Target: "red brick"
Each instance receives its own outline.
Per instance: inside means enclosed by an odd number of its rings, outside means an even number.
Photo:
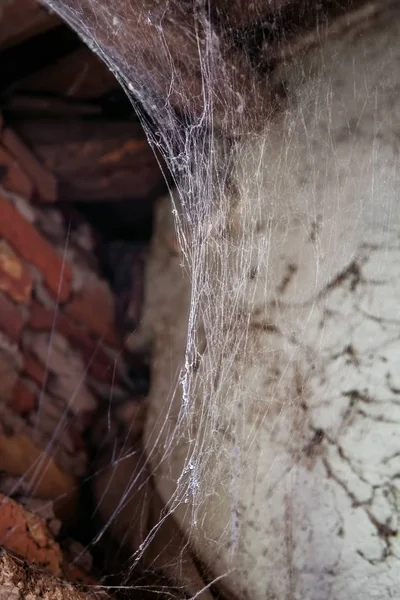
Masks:
[[[11,402],[11,408],[17,413],[21,415],[25,415],[31,412],[35,408],[36,404],[36,398],[34,393],[30,390],[23,383],[19,382],[14,389],[14,390]]]
[[[86,444],[80,431],[72,424],[68,427],[68,433],[71,439],[73,444],[76,451],[85,450],[86,452],[87,448],[87,444]]]
[[[104,351],[102,348],[101,343],[91,338],[88,333],[78,327],[69,319],[62,315],[56,325],[56,330],[63,334],[71,344],[80,350],[86,365],[89,373],[96,379],[101,382],[111,384],[118,379],[118,368],[114,374],[114,363]]]
[[[111,291],[106,282],[100,281],[85,285],[83,289],[77,294],[72,299],[65,307],[65,312],[71,316],[78,322],[84,325],[93,333],[97,335],[112,346],[121,347],[122,341],[114,329],[114,299]]]
[[[26,260],[33,264],[41,271],[47,286],[54,296],[61,302],[65,302],[69,298],[72,276],[72,271],[70,267],[61,257],[47,240],[40,235],[33,225],[32,225],[15,209],[11,203],[0,193],[0,236],[4,237],[10,244]]]
[[[31,274],[22,261],[15,255],[4,241],[0,241],[0,290],[6,292],[15,302],[26,303],[30,302],[33,282]]]
[[[24,319],[22,314],[13,302],[7,298],[4,294],[0,292],[0,331],[7,335],[13,342],[18,342],[24,325]]]
[[[86,347],[81,349],[85,361],[88,367],[88,373],[101,383],[106,383],[110,385],[118,382],[119,378],[119,373],[118,362],[116,366],[114,363],[100,347],[95,347],[93,350]]]
[[[92,425],[95,417],[95,413],[92,411],[83,411],[79,416],[79,423],[83,430],[85,430]]]
[[[45,168],[24,143],[12,130],[6,128],[3,132],[2,140],[5,147],[17,160],[20,166],[30,178],[36,189],[40,199],[44,202],[54,202],[57,198],[57,183],[53,174]]]
[[[32,380],[38,384],[41,389],[44,388],[46,380],[46,371],[44,365],[36,359],[31,353],[25,355],[24,358],[23,374],[29,376]]]
[[[30,313],[30,317],[29,324],[33,329],[43,331],[49,331],[52,329],[54,320],[54,313],[46,309],[37,301],[33,301],[31,305]]]
[[[32,329],[44,331],[50,331],[54,326],[57,331],[65,336],[69,341],[75,345],[88,345],[92,348],[93,344],[87,331],[76,324],[70,319],[60,310],[56,313],[43,307],[39,302],[33,300],[31,307],[29,324]]]
[[[96,342],[89,334],[89,333],[77,325],[61,311],[58,311],[55,323],[55,330],[65,336],[70,343],[80,351],[88,368],[88,372],[96,379],[101,382],[111,384],[118,379],[119,369],[115,370],[113,361],[103,350],[100,343]],[[54,320],[54,313],[45,309],[37,302],[33,302],[31,308],[29,325],[32,329],[49,331],[52,328]]]
[[[23,557],[28,561],[34,563],[54,575],[60,577],[62,573],[63,556],[60,547],[54,540],[47,528],[44,519],[26,510],[12,499],[0,494],[0,543],[7,549]],[[47,474],[43,469],[44,473],[39,478],[38,471],[44,462],[39,453],[38,459],[39,467],[33,463],[29,469],[39,483],[33,488],[36,494],[40,484]],[[37,594],[21,592],[20,597],[33,597]],[[10,438],[6,438],[2,440],[2,446],[12,445],[9,442]],[[14,595],[5,593],[1,596],[10,598]],[[48,596],[45,591],[41,597]]]
[[[20,166],[16,159],[12,156],[0,145],[0,181],[2,186],[7,190],[21,196],[29,201],[31,199],[33,191],[33,184],[29,178]]]

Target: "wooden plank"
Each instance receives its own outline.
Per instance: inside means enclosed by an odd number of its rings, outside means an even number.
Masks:
[[[0,183],[5,189],[18,195],[29,201],[32,197],[34,185],[32,181],[21,167],[17,159],[13,156],[0,144]]]
[[[60,58],[55,62],[19,81],[14,89],[44,94],[52,94],[77,100],[83,100],[101,97],[120,86],[114,76],[102,61],[90,50],[85,45],[73,52]]]
[[[32,120],[15,124],[16,129],[33,150],[44,166],[57,177],[59,199],[67,201],[108,201],[149,198],[163,191],[165,182],[156,158],[139,123],[133,122],[93,121],[80,121]]]
[[[34,0],[10,0],[1,4],[0,9],[0,50],[13,46],[29,38],[49,30],[61,23],[60,19],[54,14],[52,14],[44,7]]]
[[[0,71],[0,90],[3,92],[10,89],[15,90],[18,83],[32,74],[43,70],[46,66],[52,64],[63,57],[77,50],[82,44],[76,34],[68,27],[64,25],[60,25],[33,37],[29,37],[16,45],[1,50]]]
[[[46,202],[54,202],[57,198],[57,184],[56,179],[52,173],[44,167],[41,163],[14,131],[8,128],[3,130],[2,138],[2,142],[4,146],[17,161],[18,165],[25,171],[34,185],[40,200]]]
[[[102,113],[102,107],[98,104],[83,102],[72,102],[66,99],[49,96],[22,94],[13,94],[4,102],[3,109],[7,115],[11,115],[18,119],[23,115],[23,118],[40,117],[52,118],[56,116],[66,118],[99,117]]]

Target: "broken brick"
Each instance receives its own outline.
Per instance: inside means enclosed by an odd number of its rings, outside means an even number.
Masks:
[[[4,241],[0,241],[0,290],[6,293],[16,302],[29,303],[31,296],[33,280],[29,271],[18,257],[12,251]]]
[[[112,346],[121,347],[122,343],[114,328],[114,301],[113,296],[109,287],[104,281],[98,281],[85,285],[81,291],[73,297],[71,301],[65,307],[65,312],[79,322],[87,327],[92,333],[96,334],[107,342]]]
[[[5,548],[25,557],[29,561],[41,566],[54,575],[60,576],[62,572],[62,566],[63,558],[60,547],[54,540],[48,531],[46,527],[45,521],[36,515],[27,511],[20,505],[13,500],[0,493],[0,542]]]
[[[12,130],[6,128],[3,132],[2,140],[5,147],[17,160],[19,164],[30,178],[36,189],[41,200],[45,202],[54,202],[57,198],[57,185],[56,180],[53,174],[45,168],[24,143]]]
[[[21,196],[29,201],[32,197],[33,189],[32,182],[20,166],[16,159],[12,156],[0,145],[0,184],[7,190]]]
[[[10,405],[13,411],[21,415],[25,415],[30,413],[34,409],[36,405],[36,398],[34,393],[25,385],[19,381],[14,389]]]
[[[38,232],[0,192],[0,236],[4,237],[21,256],[39,269],[42,273],[47,286],[54,296],[61,302],[65,302],[69,298],[72,275],[72,271],[70,266],[61,257],[47,240],[41,236]]]
[[[24,325],[24,320],[23,316],[14,303],[10,300],[0,291],[0,331],[7,335],[13,342],[18,342]]]
[[[30,353],[24,356],[24,360],[23,373],[28,376],[36,383],[39,385],[40,389],[44,388],[46,380],[46,371],[44,365],[35,358],[32,353]]]

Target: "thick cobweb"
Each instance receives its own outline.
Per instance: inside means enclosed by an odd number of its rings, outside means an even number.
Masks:
[[[225,356],[224,377],[229,377],[229,364],[235,354],[246,351],[246,328],[238,328],[236,320],[241,288],[252,266],[252,256],[247,255],[243,244],[239,265],[233,271],[229,257],[233,246],[227,235],[229,211],[237,193],[230,178],[236,137],[255,135],[261,116],[272,112],[271,97],[266,74],[251,65],[251,57],[247,54],[245,33],[242,40],[215,26],[208,3],[148,2],[101,2],[97,1],[46,3],[76,30],[91,50],[101,57],[119,81],[136,108],[151,142],[162,154],[173,176],[176,187],[175,201],[171,199],[177,234],[183,253],[182,267],[190,272],[191,296],[185,357],[176,380],[182,391],[182,405],[177,427],[172,434],[171,445],[175,443],[175,436],[189,435],[193,426],[192,401],[192,372],[198,356],[198,326],[202,323],[202,336],[213,350],[204,373],[208,380],[204,390],[204,409],[202,417],[211,429],[218,426],[218,407],[213,405],[213,389],[221,357]],[[195,497],[194,509],[202,493],[202,470],[207,467],[207,451],[199,442],[189,455],[172,505],[187,502],[189,496]],[[207,265],[210,261],[220,266],[211,274]],[[266,16],[253,9],[253,20]],[[233,470],[237,469],[238,458],[233,457]],[[192,526],[197,527],[195,509]],[[223,330],[230,330],[231,336],[223,335]],[[273,28],[273,20],[269,19],[269,27]],[[236,536],[233,523],[232,536]]]
[[[258,166],[252,162],[251,181],[244,172],[239,186],[233,174],[238,172],[236,149],[241,143],[249,152],[263,143],[262,131],[274,118],[276,108],[285,102],[284,89],[273,84],[273,69],[278,57],[292,50],[278,9],[269,13],[263,2],[249,4],[249,19],[236,17],[214,12],[208,2],[153,2],[149,0],[66,0],[62,2],[47,2],[109,67],[135,105],[151,144],[161,152],[173,177],[176,189],[171,198],[171,208],[182,253],[182,268],[190,279],[190,297],[184,353],[169,392],[160,404],[164,404],[163,415],[168,414],[168,403],[179,397],[179,408],[172,425],[155,438],[158,447],[147,449],[153,467],[168,460],[182,440],[186,440],[186,453],[167,509],[173,513],[184,504],[190,506],[190,528],[201,530],[208,515],[201,510],[206,498],[214,494],[221,482],[229,482],[231,503],[230,520],[224,527],[225,546],[229,545],[233,554],[238,544],[238,501],[242,469],[249,469],[246,453],[255,442],[257,431],[265,417],[260,408],[249,428],[240,399],[249,376],[243,381],[236,365],[238,357],[248,354],[249,360],[264,359],[253,339],[261,331],[274,332],[274,321],[250,323],[259,299],[247,284],[257,266],[262,263],[268,272],[270,265],[272,228],[276,226],[280,189],[270,189],[270,220],[262,210],[264,183],[257,190]],[[275,372],[273,352],[264,376],[268,379],[272,419],[280,420],[282,411],[274,405],[274,393],[295,400],[302,392],[303,381],[289,394],[286,382],[288,372],[293,370],[302,341],[296,340],[289,321],[285,335],[288,362]],[[143,484],[142,469],[134,473],[112,519],[117,517],[132,488]],[[162,522],[162,518],[140,544],[131,561],[136,565]],[[212,446],[213,432],[224,429],[230,443],[222,448]],[[290,154],[271,158],[279,169],[290,169]],[[225,397],[234,395],[231,415],[220,409]],[[234,210],[239,212],[241,227],[235,232]],[[312,38],[304,35],[301,44],[312,43]],[[313,311],[312,302],[307,308],[305,320]],[[249,22],[258,23],[257,30],[247,26]],[[317,272],[319,257],[317,251],[314,259]],[[270,471],[279,480],[279,469]],[[258,240],[257,227],[264,234]],[[229,447],[231,455],[222,457]],[[290,386],[296,378],[290,375]],[[290,122],[286,129],[290,138]],[[239,156],[245,163],[246,154]]]
[[[165,431],[156,442],[165,450],[156,449],[157,461],[168,463],[168,455],[181,438],[192,440],[174,494],[169,503],[169,512],[173,513],[179,505],[190,504],[192,528],[203,527],[198,521],[197,508],[209,492],[202,482],[206,471],[214,468],[216,480],[224,475],[213,463],[220,450],[205,447],[200,438],[196,440],[197,418],[201,419],[211,431],[221,427],[219,406],[213,401],[216,385],[224,386],[231,376],[230,367],[237,353],[246,353],[246,314],[238,324],[244,285],[252,268],[253,256],[246,249],[245,240],[231,241],[229,234],[229,214],[238,192],[230,175],[233,167],[235,139],[244,136],[257,136],[256,128],[273,109],[265,65],[254,68],[245,37],[237,39],[221,23],[217,27],[208,3],[148,2],[85,0],[81,2],[47,3],[78,33],[89,47],[102,58],[119,81],[136,108],[152,145],[161,152],[173,176],[176,190],[171,198],[171,208],[182,253],[182,268],[189,272],[191,297],[187,323],[187,340],[181,367],[175,378],[176,389],[170,391],[171,399],[177,392],[181,398],[181,408],[174,427],[165,439]],[[231,457],[232,515],[228,533],[234,552],[238,537],[235,498],[235,488],[240,469],[240,415],[236,414],[229,425],[237,436]],[[194,405],[193,373],[204,345],[211,351],[202,370],[202,410],[199,418]],[[144,482],[137,470],[132,476],[111,520],[117,518],[132,490]],[[133,567],[162,524],[162,519],[148,534],[132,558]],[[237,264],[232,268],[231,253],[237,256]],[[254,10],[253,19],[265,16]],[[269,27],[273,29],[274,19],[269,19]]]

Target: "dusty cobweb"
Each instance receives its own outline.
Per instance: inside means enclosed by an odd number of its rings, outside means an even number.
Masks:
[[[123,2],[69,2],[50,6],[77,31],[88,46],[104,60],[133,101],[152,144],[162,153],[174,178],[176,190],[171,197],[171,208],[182,253],[182,268],[190,275],[191,298],[187,321],[187,338],[185,352],[175,379],[181,395],[181,410],[167,440],[158,440],[165,448],[158,460],[166,462],[173,446],[182,438],[188,439],[190,448],[174,495],[164,515],[173,514],[177,506],[187,503],[192,508],[192,528],[201,528],[197,508],[208,491],[202,485],[203,474],[218,455],[218,447],[210,451],[196,436],[195,421],[200,417],[210,430],[226,426],[220,422],[219,407],[213,400],[215,388],[231,378],[230,367],[235,354],[246,352],[247,328],[236,321],[241,302],[241,290],[252,268],[253,256],[246,249],[245,240],[237,239],[234,249],[228,235],[230,209],[237,193],[230,178],[236,136],[253,135],[261,114],[267,114],[272,111],[266,77],[254,71],[246,52],[232,39],[226,39],[226,32],[211,22],[210,7],[199,2],[190,6],[162,3],[155,8],[146,2],[133,3]],[[236,438],[231,459],[232,503],[232,520],[228,527],[234,553],[238,538],[235,491],[241,467],[240,410],[228,425]],[[193,375],[205,345],[212,350],[201,370],[204,379],[202,413],[199,417],[193,403]],[[135,471],[116,509],[120,513],[133,488],[145,485],[141,472]],[[162,524],[162,518],[147,535],[132,558],[132,566],[139,562],[143,552]],[[233,251],[239,258],[233,270],[229,256]],[[219,266],[211,275],[209,263]],[[98,537],[111,525],[109,521]],[[221,476],[217,467],[215,477]],[[150,46],[157,45],[157,52]]]
[[[204,378],[202,418],[210,429],[221,427],[218,406],[213,403],[214,388],[230,378],[230,364],[235,354],[246,352],[247,328],[236,322],[241,300],[240,292],[252,268],[253,258],[242,239],[237,239],[235,249],[226,233],[229,227],[229,212],[236,193],[230,174],[234,157],[235,137],[253,136],[261,115],[269,114],[272,110],[266,76],[254,69],[240,42],[229,38],[223,28],[214,26],[208,3],[195,3],[190,6],[162,3],[154,8],[151,3],[105,2],[70,2],[53,4],[47,4],[56,11],[106,63],[134,103],[151,143],[162,153],[174,178],[176,192],[171,198],[171,208],[182,253],[182,268],[190,274],[191,298],[188,316],[186,349],[180,372],[176,372],[176,386],[181,388],[182,402],[180,413],[161,460],[167,461],[171,446],[181,437],[195,438],[193,396],[193,373],[201,354],[199,344],[213,349],[201,371]],[[177,505],[191,503],[193,528],[201,527],[196,509],[207,490],[203,490],[202,475],[216,451],[211,452],[197,439],[189,453],[168,510],[173,513]],[[235,433],[235,420],[239,434],[233,450],[231,475],[233,495],[241,467],[240,448],[240,414],[236,414],[229,425]],[[233,500],[231,531],[233,552],[237,541],[236,506]],[[139,560],[144,548],[154,534],[152,530],[133,558],[134,562]],[[238,255],[239,262],[233,270],[229,257],[232,252]],[[137,485],[141,473],[135,473],[129,487]],[[210,262],[219,266],[211,275],[208,266]],[[221,334],[227,330],[232,333],[228,336]],[[150,45],[157,45],[156,53]],[[123,497],[119,509],[125,504]]]
[[[271,71],[276,57],[285,55],[279,43],[271,44],[279,30],[287,53],[291,49],[277,11],[269,14],[263,3],[251,5],[251,22],[258,22],[257,36],[245,24],[232,22],[206,2],[178,2],[70,0],[48,3],[110,68],[135,106],[151,144],[161,152],[177,186],[171,196],[170,208],[181,251],[180,268],[187,283],[188,303],[182,305],[186,322],[182,353],[171,363],[175,369],[162,399],[164,423],[149,433],[146,451],[152,470],[157,471],[162,463],[167,474],[169,460],[179,446],[185,449],[179,473],[171,469],[173,492],[161,517],[138,543],[130,561],[133,567],[141,560],[167,516],[183,509],[194,538],[201,536],[206,519],[216,519],[222,483],[229,486],[229,521],[222,524],[220,538],[207,541],[216,549],[223,539],[233,558],[239,543],[239,500],[243,471],[253,468],[247,459],[268,414],[272,430],[277,422],[284,423],[289,403],[299,402],[306,382],[296,375],[297,363],[314,361],[304,348],[301,329],[279,312],[275,296],[290,283],[293,265],[274,292],[268,287],[272,278],[265,276],[262,293],[271,308],[271,320],[257,319],[257,310],[265,315],[266,301],[260,301],[260,288],[249,286],[261,264],[265,272],[275,273],[271,259],[280,255],[276,240],[282,245],[297,207],[280,211],[281,189],[274,179],[271,188],[259,172],[264,166],[256,163],[256,156],[267,156],[271,149],[265,132],[274,119],[276,105],[285,105],[285,93],[281,82],[275,86]],[[141,463],[135,468],[119,503],[96,542],[123,510],[133,488],[146,487],[151,471]],[[285,127],[287,145],[278,156],[270,156],[275,169],[290,172],[298,158],[285,151],[298,133],[299,123],[291,120],[289,110]],[[258,342],[258,335],[276,333],[274,315],[284,333],[286,363],[276,364],[276,347],[268,353]],[[312,259],[317,274],[309,286],[306,307],[301,315],[306,323],[314,310],[313,292],[321,287],[319,247]],[[268,398],[258,409],[257,385],[249,386],[250,380],[267,379]],[[311,200],[307,220],[310,231],[318,229],[318,211]],[[312,103],[314,97],[324,93],[317,81],[311,85],[304,105]],[[284,468],[271,460],[270,472],[278,484]],[[251,427],[242,398],[248,392],[248,404],[255,407]],[[289,431],[286,443],[295,456],[297,437]],[[220,448],[217,437],[212,434],[223,431],[228,443]],[[115,458],[113,468],[130,458],[126,454]],[[313,123],[303,123],[310,136],[319,133],[312,130]],[[206,513],[211,496],[216,515]],[[267,188],[269,212],[262,210]],[[248,361],[238,368],[238,357],[248,356]],[[222,405],[229,396],[229,414]],[[223,577],[231,572],[225,560]],[[304,46],[314,41],[306,36],[302,40]],[[319,170],[311,163],[308,170],[313,174]],[[340,263],[341,248],[330,248],[331,253],[338,251]],[[305,73],[296,74],[299,85]],[[329,285],[329,265],[324,267]],[[324,100],[329,107],[330,99],[328,93]],[[237,147],[241,148],[238,165]],[[253,166],[246,174],[246,164]],[[327,213],[327,223],[334,218]]]

